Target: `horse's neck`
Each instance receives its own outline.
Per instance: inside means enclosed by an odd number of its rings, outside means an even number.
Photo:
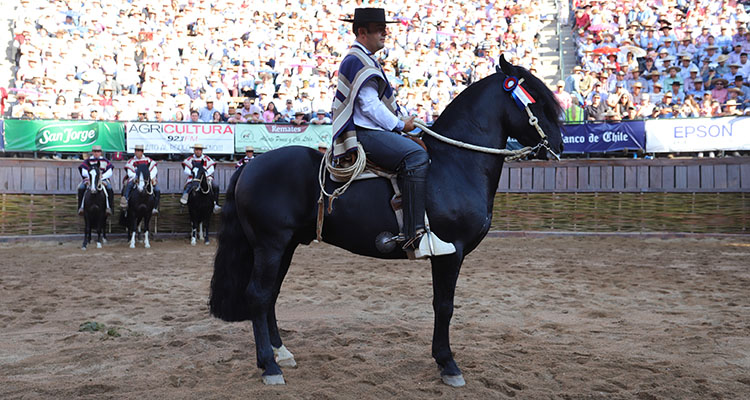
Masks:
[[[481,196],[491,202],[497,189],[504,160],[503,156],[490,154],[459,148],[449,144],[441,142],[428,136],[425,140],[428,146],[432,162],[430,168],[436,170],[434,175],[440,176],[445,182],[439,184],[455,186],[456,190],[469,191],[476,196]],[[475,119],[476,115],[464,112],[471,115],[460,115],[449,116],[450,120],[442,120],[435,124],[434,131],[439,134],[466,143],[497,149],[505,148],[506,138],[502,137],[503,128],[496,122],[498,118],[491,119],[489,114],[484,113],[484,119]]]

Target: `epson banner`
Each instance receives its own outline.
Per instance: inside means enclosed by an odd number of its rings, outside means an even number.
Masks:
[[[676,119],[650,120],[646,122],[647,152],[692,152],[718,150],[750,150],[750,118],[740,117],[721,117],[718,118]]]

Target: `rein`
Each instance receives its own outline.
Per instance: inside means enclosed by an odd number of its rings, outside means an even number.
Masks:
[[[199,178],[193,178],[192,182],[197,182],[199,183],[195,189],[193,190],[198,191],[205,195],[211,192],[211,185],[207,185],[207,189],[204,191],[201,187],[202,182],[207,179],[205,173]]]

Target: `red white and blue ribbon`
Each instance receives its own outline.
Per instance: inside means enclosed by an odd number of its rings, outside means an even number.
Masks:
[[[535,99],[521,86],[519,82],[516,77],[511,76],[507,76],[503,84],[504,91],[509,91],[515,101],[521,109],[525,109],[529,104],[535,103]]]

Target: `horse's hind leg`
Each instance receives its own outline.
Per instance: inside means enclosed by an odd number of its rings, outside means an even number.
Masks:
[[[97,241],[96,245],[97,249],[102,248],[102,236],[104,229],[104,220],[100,218],[98,219],[97,220]]]
[[[270,309],[268,315],[268,324],[271,344],[273,348],[275,359],[279,366],[284,367],[296,367],[296,362],[293,355],[283,344],[280,336],[275,313],[275,305],[280,292],[281,286],[291,263],[294,252],[298,244],[293,242],[287,248],[283,256],[278,276],[275,284],[273,297]]]
[[[82,245],[82,250],[86,250],[87,246],[87,245],[90,241],[91,235],[91,223],[88,217],[86,215],[85,220],[84,237]]]
[[[276,286],[278,279],[282,274],[282,262],[284,258],[287,240],[273,240],[279,238],[270,238],[264,243],[257,243],[254,253],[254,264],[247,290],[247,294],[252,318],[256,348],[257,366],[263,370],[263,381],[267,384],[285,384],[280,366],[276,362],[270,335],[269,316],[273,307],[273,302],[277,293]]]
[[[144,240],[144,246],[145,248],[149,248],[151,247],[149,239],[149,233],[150,217],[150,213],[145,216],[143,220]]]

